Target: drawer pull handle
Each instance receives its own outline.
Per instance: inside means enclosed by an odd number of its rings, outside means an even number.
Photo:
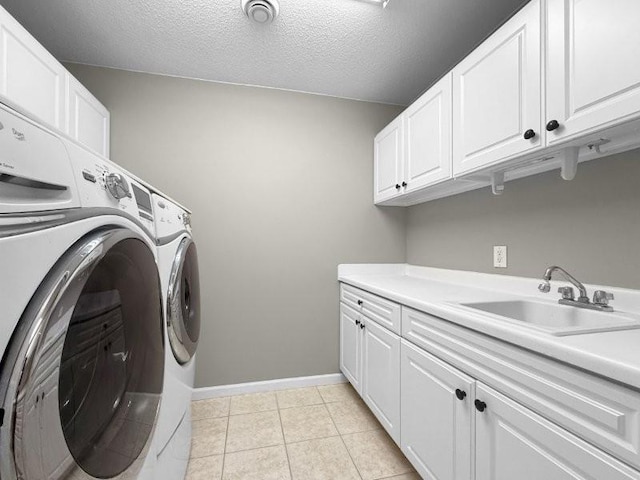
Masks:
[[[484,412],[486,409],[487,408],[487,404],[484,402],[480,400],[476,399],[474,403],[475,405],[476,410],[480,412]]]
[[[529,140],[535,137],[536,135],[535,131],[532,129],[528,129],[524,134],[524,139]]]
[[[365,323],[363,322],[360,323],[360,328],[363,329],[365,328]]]
[[[401,186],[400,184],[396,184],[395,186],[396,190],[398,190],[402,187]]]
[[[360,307],[361,306],[363,305],[363,301],[362,300],[358,300],[357,303]]]
[[[455,392],[457,398],[462,401],[463,400],[465,399],[467,395],[466,392],[460,389],[456,389]]]
[[[355,323],[356,325],[360,325],[361,321],[360,323],[360,320],[356,320]]]

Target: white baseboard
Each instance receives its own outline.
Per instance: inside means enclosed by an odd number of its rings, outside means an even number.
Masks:
[[[198,388],[193,388],[192,400],[200,400],[219,397],[223,397],[250,393],[254,393],[274,391],[306,387],[346,383],[347,381],[342,373],[300,377],[288,378],[238,384]]]

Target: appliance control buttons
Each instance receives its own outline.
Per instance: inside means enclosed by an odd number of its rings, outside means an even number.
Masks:
[[[86,171],[83,171],[82,174],[85,180],[90,181],[88,182],[96,183],[97,181],[96,177],[92,174]]]

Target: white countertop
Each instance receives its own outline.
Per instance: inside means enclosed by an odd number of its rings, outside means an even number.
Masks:
[[[474,273],[398,264],[374,265],[339,265],[338,280],[368,291],[396,302],[454,323],[628,385],[640,390],[640,329],[635,329],[564,336],[557,336],[513,323],[497,320],[481,313],[474,313],[459,307],[460,303],[513,300],[525,299],[555,303],[559,297],[556,289],[568,282],[552,281],[552,293],[544,294],[539,292],[537,287],[540,282],[536,279]],[[618,311],[635,315],[640,314],[640,291],[611,287],[586,285],[590,295],[596,288],[614,293],[616,298],[610,304]]]

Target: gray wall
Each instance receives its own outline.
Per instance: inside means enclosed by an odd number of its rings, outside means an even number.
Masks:
[[[576,179],[570,182],[563,181],[556,171],[507,183],[504,194],[499,197],[493,196],[488,188],[408,208],[407,220],[407,261],[411,264],[521,276],[540,277],[548,265],[557,264],[565,267],[584,282],[640,289],[640,149],[581,164]],[[508,245],[508,269],[493,269],[493,245]]]
[[[378,208],[372,204],[372,139],[400,110],[396,107],[274,90],[218,84],[68,64],[67,68],[107,106],[112,116],[112,159],[191,208],[200,257],[204,315],[197,367],[197,387],[337,372],[339,344],[337,264],[348,262],[403,262],[405,258],[405,210]]]

